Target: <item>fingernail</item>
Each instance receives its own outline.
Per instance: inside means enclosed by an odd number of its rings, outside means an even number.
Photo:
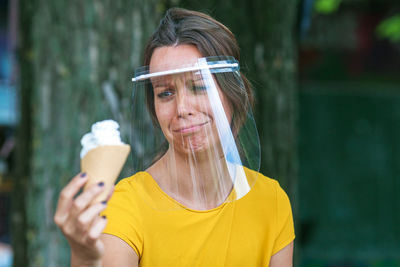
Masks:
[[[107,205],[107,201],[106,200],[101,202],[101,203],[105,205],[106,203]]]
[[[101,187],[104,186],[104,182],[99,182],[98,185],[99,186]]]
[[[84,172],[85,173],[81,173],[80,176],[82,178],[86,177],[86,173]]]
[[[106,216],[104,215],[101,217],[104,219],[106,219]]]

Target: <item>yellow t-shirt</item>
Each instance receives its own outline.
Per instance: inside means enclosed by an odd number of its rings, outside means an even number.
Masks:
[[[164,193],[148,172],[140,172],[128,178],[123,179],[116,185],[114,193],[103,214],[107,216],[108,224],[103,232],[119,237],[132,247],[139,257],[139,266],[143,267],[170,266],[239,266],[268,266],[271,256],[289,244],[295,238],[291,208],[289,200],[286,194],[275,180],[266,177],[256,172],[247,170],[246,175],[259,176],[250,192],[239,200],[225,203],[214,209],[203,211],[192,210],[184,207],[176,208],[177,202]],[[163,205],[161,209],[156,209],[156,205]]]

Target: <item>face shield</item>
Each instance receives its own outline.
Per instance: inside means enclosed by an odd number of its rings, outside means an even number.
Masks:
[[[135,171],[144,171],[153,186],[143,188],[143,190],[156,190],[161,192],[148,192],[152,199],[145,200],[153,209],[166,210],[186,208],[197,210],[208,210],[240,199],[250,192],[256,180],[260,164],[260,147],[258,135],[248,95],[239,71],[239,63],[231,57],[211,57],[209,58],[197,58],[192,62],[177,65],[172,62],[167,64],[140,68],[135,72],[134,82],[131,144]]]

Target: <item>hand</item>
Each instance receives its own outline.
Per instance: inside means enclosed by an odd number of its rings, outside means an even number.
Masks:
[[[79,266],[87,265],[92,266],[100,262],[104,251],[104,245],[100,239],[100,236],[106,224],[106,217],[99,217],[99,213],[104,210],[106,206],[106,202],[91,204],[95,197],[101,193],[104,189],[104,183],[100,183],[89,188],[78,196],[74,197],[83,187],[88,181],[88,177],[84,174],[80,174],[73,178],[63,190],[61,191],[56,212],[54,217],[54,221],[61,230],[67,239],[71,248],[71,266],[75,262]]]

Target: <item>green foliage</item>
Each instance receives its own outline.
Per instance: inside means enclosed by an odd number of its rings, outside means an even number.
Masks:
[[[400,40],[400,14],[391,17],[384,20],[377,26],[376,31],[378,37],[382,38],[386,38],[390,40],[395,42],[399,42]]]
[[[330,14],[336,12],[338,9],[341,2],[341,0],[316,0],[314,4],[314,10],[318,13],[326,14]]]

